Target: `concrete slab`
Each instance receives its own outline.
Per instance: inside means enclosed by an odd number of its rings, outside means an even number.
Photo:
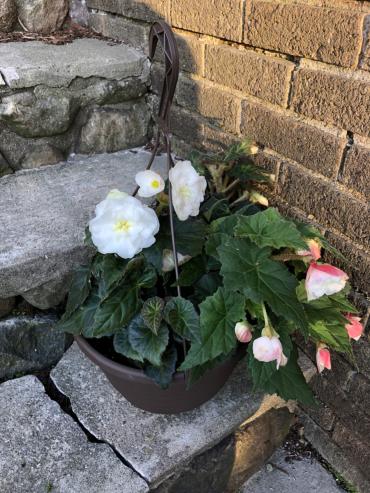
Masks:
[[[62,412],[58,404],[50,399],[44,392],[42,384],[32,375],[18,379],[9,381],[0,386],[0,493],[84,493],[143,493],[148,491],[146,483],[129,468],[122,463],[107,444],[89,443],[84,433],[71,417]]]
[[[137,77],[142,76],[147,80],[149,72],[149,64],[147,58],[140,52],[124,44],[110,44],[106,41],[94,39],[77,39],[71,43],[57,46],[36,41],[25,43],[6,43],[0,44],[0,72],[7,85],[11,88],[26,88],[42,84],[53,87],[68,86],[72,80],[78,77],[84,78],[93,77],[103,77],[107,79],[124,79],[128,77]]]
[[[262,396],[258,394],[251,395],[251,385],[246,376],[245,363],[241,363],[225,386],[213,399],[196,410],[178,415],[162,415],[152,414],[135,408],[111,386],[102,372],[96,367],[73,345],[51,373],[51,377],[59,390],[70,398],[72,407],[79,420],[95,437],[112,445],[138,473],[148,481],[153,488],[170,476],[179,472],[197,455],[214,446],[231,434],[260,408]]]
[[[316,460],[305,458],[291,462],[285,460],[287,453],[283,448],[279,448],[273,455],[265,466],[258,472],[251,477],[245,484],[239,493],[311,493],[315,492],[336,493],[342,493],[345,491],[337,485],[332,475]]]
[[[0,299],[28,292],[33,289],[51,282],[58,287],[58,281],[63,281],[66,288],[65,278],[76,266],[86,261],[88,251],[83,245],[84,232],[87,222],[94,213],[95,205],[102,200],[113,187],[132,194],[135,187],[134,174],[146,167],[150,156],[148,152],[139,149],[134,151],[123,151],[112,154],[103,154],[89,157],[77,156],[64,163],[16,173],[0,178]],[[165,155],[156,158],[153,168],[164,174],[166,163]],[[63,289],[60,285],[57,290]]]

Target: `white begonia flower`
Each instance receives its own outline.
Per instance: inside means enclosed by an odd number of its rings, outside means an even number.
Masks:
[[[123,258],[132,258],[144,248],[148,248],[155,243],[155,239],[154,235],[158,233],[159,229],[159,221],[155,211],[143,204],[137,199],[126,194],[119,197],[109,197],[97,206],[97,216],[89,222],[89,228],[92,240],[98,251],[103,254],[114,253]]]
[[[98,204],[97,205],[95,209],[95,214],[97,217],[103,214],[107,208],[108,208],[114,203],[118,200],[121,200],[129,196],[126,192],[122,192],[117,189],[112,189],[108,194],[106,198]]]
[[[169,179],[172,186],[172,199],[174,208],[178,218],[182,221],[186,220],[191,216],[197,216],[199,213],[200,204],[204,199],[204,195],[207,185],[205,177],[199,175],[192,165],[190,161],[179,161],[169,172]]]
[[[151,197],[163,191],[165,187],[165,183],[162,177],[157,173],[151,170],[147,170],[136,173],[135,180],[138,186],[140,187],[138,191],[138,195],[145,198]]]
[[[163,251],[162,262],[162,271],[165,272],[171,272],[175,267],[173,252],[173,251],[168,249],[164,249]],[[191,259],[191,256],[187,255],[182,255],[181,253],[177,252],[177,256],[178,266],[182,265]]]

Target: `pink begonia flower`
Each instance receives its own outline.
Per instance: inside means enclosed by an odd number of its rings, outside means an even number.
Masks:
[[[320,259],[321,255],[321,248],[319,243],[313,239],[311,239],[307,241],[308,248],[310,249],[304,250],[299,250],[298,249],[297,254],[301,256],[313,258],[311,259],[316,260]]]
[[[317,299],[324,295],[332,295],[342,290],[345,286],[348,276],[345,272],[335,267],[328,264],[318,264],[312,261],[307,272],[305,283],[308,301]]]
[[[360,323],[361,321],[360,317],[352,316],[354,315],[347,313],[349,314],[345,314],[345,316],[350,323],[346,324],[345,327],[347,330],[349,337],[355,340],[359,340],[362,334],[364,329],[362,324]]]
[[[317,346],[316,359],[316,361],[319,374],[320,373],[325,369],[331,370],[331,358],[329,350],[325,344],[321,343]]]
[[[268,362],[277,361],[277,369],[279,369],[279,366],[285,366],[288,361],[286,357],[283,353],[282,345],[278,337],[274,336],[272,337],[262,336],[254,340],[252,349],[254,357],[259,361],[264,362]]]
[[[236,337],[239,341],[243,343],[247,343],[251,341],[252,337],[252,334],[250,325],[245,321],[241,322],[238,322],[235,326],[235,333]]]

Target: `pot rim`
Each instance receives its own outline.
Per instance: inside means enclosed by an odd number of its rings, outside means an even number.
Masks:
[[[99,362],[99,365],[103,363],[106,369],[115,374],[121,375],[124,373],[131,376],[131,377],[143,379],[143,380],[152,382],[152,380],[147,376],[143,370],[130,367],[130,366],[115,362],[108,358],[93,347],[88,341],[85,337],[79,335],[74,337],[77,343],[83,351],[89,355],[95,362]],[[172,381],[183,381],[185,378],[185,372],[176,372],[173,376]]]

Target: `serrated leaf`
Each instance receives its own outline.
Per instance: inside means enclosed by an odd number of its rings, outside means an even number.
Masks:
[[[65,313],[57,326],[58,329],[74,335],[83,335],[86,337],[91,337],[90,330],[94,322],[94,316],[100,302],[100,298],[96,290],[93,290],[83,304],[79,307],[69,316]]]
[[[218,249],[222,265],[221,273],[224,278],[224,285],[227,290],[235,291],[240,290],[255,303],[267,302],[275,314],[295,322],[302,332],[307,334],[307,319],[302,304],[298,301],[296,293],[297,281],[284,265],[274,261],[269,258],[271,251],[269,247],[260,248],[247,239],[240,239],[228,238]]]
[[[165,305],[164,300],[158,297],[152,297],[145,301],[141,311],[141,315],[143,319],[144,323],[149,329],[153,331],[154,334],[157,334],[159,328],[162,321],[164,305]]]
[[[324,342],[337,351],[342,352],[351,353],[351,346],[349,337],[346,329],[344,324],[348,321],[346,319],[344,323],[339,323],[335,321],[328,319],[328,321],[320,320],[310,324],[309,329],[310,336],[317,342]]]
[[[91,331],[91,337],[100,337],[113,334],[118,331],[128,323],[140,308],[139,291],[137,286],[131,286],[123,285],[116,289],[114,293],[100,305],[96,312],[94,320],[94,325]]]
[[[200,218],[190,218],[185,221],[181,221],[174,217],[174,227],[177,251],[183,255],[190,255],[193,257],[199,255],[202,251],[205,239],[207,226],[204,220]],[[156,238],[156,243],[151,247],[143,250],[143,254],[152,265],[161,273],[162,268],[162,256],[163,250],[168,249],[172,251],[172,244],[169,220],[168,216],[162,216],[160,219],[160,230]]]
[[[75,271],[69,291],[69,293],[65,313],[66,318],[70,316],[77,308],[83,304],[87,297],[89,293],[91,287],[90,282],[91,273],[90,266],[81,266]]]
[[[255,390],[258,389],[263,391],[265,384],[277,370],[276,361],[266,363],[256,360],[253,355],[253,343],[249,343],[247,351],[248,355],[248,368],[249,368]]]
[[[248,159],[244,159],[234,165],[234,166],[230,172],[230,176],[237,178],[242,182],[256,181],[257,182],[271,182],[268,174],[264,172],[254,164],[252,160]]]
[[[206,259],[202,256],[198,256],[193,258],[180,267],[180,272],[178,284],[181,286],[191,286],[202,277],[202,275],[206,273],[207,268],[206,263]]]
[[[181,297],[173,297],[166,305],[164,312],[164,318],[171,328],[180,336],[190,341],[200,341],[200,337],[199,316],[191,302]]]
[[[146,375],[151,378],[163,389],[168,388],[172,381],[173,375],[175,373],[177,358],[177,352],[176,347],[172,344],[165,352],[162,357],[160,366],[146,365],[144,369]]]
[[[114,335],[113,343],[114,349],[117,353],[121,354],[127,358],[143,363],[144,359],[142,357],[131,345],[129,341],[128,334],[128,329],[125,327],[119,332]]]
[[[108,296],[113,289],[114,289],[124,276],[128,261],[120,258],[113,254],[105,254],[107,255],[98,254],[93,264],[93,273],[98,282],[99,289],[99,293],[102,298],[103,299]]]
[[[242,238],[247,238],[262,248],[268,246],[278,249],[285,247],[295,249],[306,249],[307,245],[293,222],[283,218],[276,209],[270,208],[248,217],[244,216],[239,217],[238,223],[235,228],[235,235]]]
[[[285,400],[297,400],[303,404],[308,405],[313,405],[317,403],[312,392],[298,364],[298,352],[296,348],[294,348],[289,358],[286,366],[280,367],[278,371],[274,372],[264,384],[262,391],[263,390],[271,394],[276,393]]]
[[[203,276],[195,283],[194,287],[195,295],[202,299],[206,298],[209,296],[213,295],[222,284],[222,277],[216,272],[209,272]]]
[[[224,288],[219,288],[215,293],[200,304],[200,328],[201,342],[192,343],[190,350],[184,362],[181,367],[182,371],[205,363],[217,357],[222,354],[227,354],[236,347],[237,342],[234,331],[235,324],[244,318],[245,314],[244,305],[244,297],[239,293],[229,291]]]
[[[347,263],[348,259],[345,256],[329,243],[327,239],[315,228],[302,222],[297,220],[293,220],[297,228],[303,237],[307,239],[314,239],[319,240],[323,248],[336,257]]]
[[[201,210],[201,214],[203,214],[204,218],[209,222],[218,218],[230,215],[229,201],[225,198],[218,198],[212,195],[206,202],[202,204]]]
[[[169,332],[167,327],[164,323],[160,327],[157,334],[155,334],[145,325],[141,315],[138,315],[133,318],[128,326],[129,341],[133,349],[138,352],[140,356],[148,361],[155,366],[161,366],[161,357],[167,347],[169,338]]]

